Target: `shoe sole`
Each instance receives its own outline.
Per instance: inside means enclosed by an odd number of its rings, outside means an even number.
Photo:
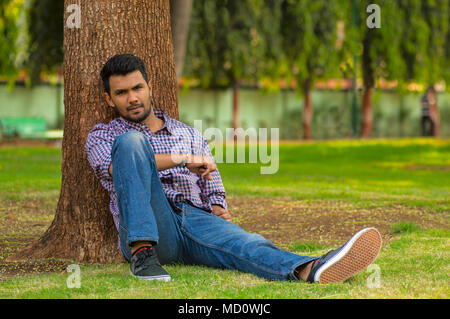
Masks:
[[[131,276],[132,276],[141,280],[154,280],[163,281],[167,282],[171,280],[171,279],[170,275],[166,275],[150,276],[137,276],[130,272]]]
[[[347,279],[365,269],[375,260],[381,248],[382,244],[381,236],[377,229],[373,228],[365,228],[356,234],[344,245],[343,249],[320,268],[317,271],[314,278],[315,282],[321,284],[325,284],[345,281]]]

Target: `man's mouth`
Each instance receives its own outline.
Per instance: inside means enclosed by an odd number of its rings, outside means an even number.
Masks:
[[[142,107],[143,109],[143,105],[139,105],[135,106],[131,106],[126,109],[130,112],[135,112],[141,109]]]

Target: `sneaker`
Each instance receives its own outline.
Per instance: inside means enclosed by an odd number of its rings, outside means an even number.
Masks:
[[[373,228],[365,228],[353,236],[346,244],[339,248],[331,251],[321,257],[314,262],[308,277],[306,281],[311,283],[328,284],[328,283],[341,282],[367,268],[376,258],[381,248],[382,243],[381,236],[377,229]]]
[[[146,246],[137,250],[132,256],[130,267],[130,271],[131,275],[140,279],[151,280],[155,280],[170,281],[171,279],[170,275],[163,269],[157,257],[156,252],[151,246]]]

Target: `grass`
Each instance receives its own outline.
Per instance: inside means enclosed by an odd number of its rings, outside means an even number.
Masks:
[[[408,221],[402,221],[392,225],[392,233],[395,234],[406,233],[410,233],[420,231],[421,227],[414,222]]]
[[[305,144],[281,145],[279,155],[279,169],[276,175],[261,175],[260,170],[261,164],[223,164],[220,168],[222,175],[226,176],[225,185],[229,193],[240,195],[269,196],[289,196],[293,198],[312,199],[330,199],[345,200],[366,207],[399,204],[417,207],[423,207],[448,211],[450,207],[449,196],[450,158],[450,143],[446,141],[418,139],[414,140],[374,140],[365,142],[349,141],[323,142]]]
[[[448,262],[448,248],[450,232],[445,230],[431,230],[403,234],[396,237],[390,245],[384,247],[376,263],[379,270],[378,274],[373,271],[364,271],[343,283],[326,285],[312,285],[294,282],[269,282],[248,274],[244,274],[233,271],[211,269],[199,266],[170,265],[165,267],[174,279],[170,283],[138,281],[128,275],[129,268],[127,264],[94,265],[81,265],[81,288],[68,289],[67,282],[70,274],[45,274],[37,276],[28,276],[8,280],[0,284],[0,298],[153,298],[242,298],[246,299],[261,298],[287,299],[298,298],[448,298],[448,274],[450,270]],[[370,288],[370,282],[373,275],[379,275],[380,288]],[[325,251],[320,249],[313,252],[321,253]]]
[[[390,239],[384,245],[374,267],[357,275],[342,283],[323,286],[292,282],[269,282],[251,275],[227,270],[217,270],[199,266],[169,265],[165,267],[174,279],[168,283],[140,281],[129,276],[129,266],[125,264],[94,265],[80,263],[81,287],[69,289],[66,281],[73,273],[47,273],[9,278],[0,281],[0,298],[248,298],[327,298],[448,298],[449,248],[450,233],[448,223],[441,229],[428,228],[411,221],[401,221],[392,224],[387,235]],[[420,208],[430,214],[445,215],[448,221],[450,186],[450,142],[445,140],[417,139],[396,140],[343,141],[280,145],[278,173],[273,175],[260,175],[260,164],[219,164],[219,168],[229,195],[236,197],[247,196],[258,198],[290,198],[314,204],[318,200],[345,203],[367,210],[396,206]],[[32,199],[38,199],[46,210],[55,210],[61,177],[60,172],[61,150],[37,147],[29,148],[0,148],[0,221],[8,219],[8,205],[21,205]],[[307,255],[321,255],[335,246],[314,242],[292,242],[287,246],[290,251]],[[379,284],[376,288],[370,284],[375,278]],[[17,243],[15,236],[4,241]]]

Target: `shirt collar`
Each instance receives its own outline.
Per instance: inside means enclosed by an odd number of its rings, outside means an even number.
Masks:
[[[153,108],[153,109],[155,116],[165,121],[163,126],[160,130],[166,128],[168,132],[172,135],[174,135],[174,133],[175,129],[173,120],[164,110],[157,108]],[[146,124],[138,123],[137,123],[129,121],[122,117],[119,118],[130,128],[136,129],[143,128],[141,127]]]

